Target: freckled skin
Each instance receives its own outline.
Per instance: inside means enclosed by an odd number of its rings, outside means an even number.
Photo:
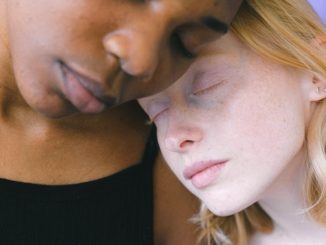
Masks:
[[[141,105],[150,117],[154,117],[159,142],[163,156],[172,170],[184,185],[207,205],[214,214],[222,216],[231,215],[244,209],[250,205],[265,198],[272,196],[273,192],[278,189],[280,179],[295,178],[298,171],[305,163],[304,148],[305,130],[313,109],[308,109],[313,102],[309,98],[309,94],[314,91],[312,75],[307,71],[299,71],[276,63],[266,58],[260,56],[242,43],[233,33],[229,33],[210,46],[192,67],[177,82],[167,89],[157,94],[139,100]],[[201,189],[196,187],[190,180],[185,178],[183,174],[186,168],[197,162],[206,161],[215,161],[227,158],[227,163],[209,185]]]

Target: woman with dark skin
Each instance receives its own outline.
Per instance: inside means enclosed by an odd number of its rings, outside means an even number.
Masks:
[[[159,1],[81,0],[2,0],[0,4],[0,94],[0,192],[8,192],[1,185],[18,187],[47,190],[50,185],[56,196],[56,188],[79,188],[120,172],[138,163],[142,158],[150,128],[144,124],[144,115],[133,102],[114,108],[109,108],[136,98],[154,93],[166,87],[180,76],[190,64],[197,48],[209,41],[224,34],[241,1],[237,0],[163,0]],[[154,165],[153,179],[154,204],[153,202],[154,244],[194,244],[196,234],[193,227],[188,220],[196,209],[196,203],[188,193],[182,188],[159,157]],[[38,238],[34,241],[31,234],[22,234],[18,232],[12,237],[0,229],[1,243],[6,244],[13,239],[29,244],[45,244]],[[46,227],[53,221],[48,219],[48,224],[36,224],[25,219],[27,229],[34,225],[36,230]],[[90,242],[63,237],[64,244],[88,244]],[[3,227],[11,227],[4,217],[0,222]],[[91,244],[103,244],[99,238]],[[9,221],[17,219],[17,224],[21,223],[18,215]],[[26,199],[18,200],[22,203],[27,203]],[[35,216],[43,216],[41,212]]]

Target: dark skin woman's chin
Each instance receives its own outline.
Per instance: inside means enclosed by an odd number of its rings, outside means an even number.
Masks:
[[[64,109],[60,108],[60,110],[55,110],[52,108],[49,110],[42,108],[37,108],[36,110],[41,114],[46,117],[50,119],[60,119],[66,117],[68,117],[74,115],[78,113],[78,110],[71,105],[72,106],[66,106]]]
[[[48,118],[51,119],[58,119],[70,116],[78,113],[78,110],[70,103],[66,100],[62,98],[61,98],[53,102],[54,101],[49,102],[49,100],[47,103],[43,101],[43,103],[32,102],[29,105],[30,108],[43,116]]]

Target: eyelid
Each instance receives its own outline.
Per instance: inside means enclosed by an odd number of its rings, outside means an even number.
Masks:
[[[171,38],[175,46],[182,55],[187,58],[190,59],[194,58],[195,56],[185,45],[182,39],[178,33],[174,33]]]
[[[224,80],[212,80],[214,81],[209,80],[208,82],[203,80],[199,81],[195,81],[193,84],[192,90],[192,94],[198,96],[203,95],[215,89],[221,85],[226,81]]]
[[[200,49],[207,44],[212,42],[213,41],[223,33],[219,31],[217,32],[215,31],[210,28],[210,24],[212,26],[211,22],[209,22],[210,20],[203,19],[200,23],[195,23],[197,22],[185,24],[177,29],[178,37],[180,38],[183,48],[188,51],[188,53],[192,55],[192,57],[197,57],[198,54]]]
[[[158,115],[162,113],[163,112],[168,109],[168,104],[166,103],[159,102],[157,103],[153,103],[148,106],[148,108],[147,113],[149,117],[151,122],[154,122]]]

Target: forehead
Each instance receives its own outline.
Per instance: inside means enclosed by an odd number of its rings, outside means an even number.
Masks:
[[[219,17],[223,20],[229,23],[232,19],[241,4],[242,0],[167,0],[91,0],[93,1],[85,0],[76,0],[78,1],[69,0],[65,1],[59,0],[63,6],[68,6],[72,4],[77,5],[84,5],[88,9],[97,8],[98,13],[108,11],[112,14],[108,18],[117,17],[119,13],[127,15],[119,15],[121,18],[127,18],[131,17],[140,10],[140,12],[148,12],[150,9],[152,13],[160,14],[163,12],[173,12],[177,15],[180,14],[180,17],[188,17],[189,20],[197,16],[197,14],[206,14]],[[43,1],[43,4],[47,5],[47,1]],[[113,9],[119,12],[112,12],[112,11]],[[20,2],[25,0],[16,0]],[[176,17],[176,21],[178,21]]]
[[[81,17],[89,17],[87,13],[92,13],[92,18],[95,19],[100,18],[107,21],[109,19],[127,19],[136,17],[139,18],[139,14],[143,13],[147,13],[152,16],[156,15],[167,14],[173,16],[176,23],[181,20],[185,22],[205,15],[218,17],[225,22],[229,24],[240,5],[243,0],[158,0],[83,0],[60,0],[52,1],[36,0],[32,2],[24,0],[14,0],[10,1],[7,1],[12,10],[18,9],[33,12],[40,10],[46,15],[48,14],[53,15],[53,14],[60,15],[68,10],[75,9],[69,13],[72,16],[82,14],[86,15]],[[103,15],[105,12],[105,18]]]

